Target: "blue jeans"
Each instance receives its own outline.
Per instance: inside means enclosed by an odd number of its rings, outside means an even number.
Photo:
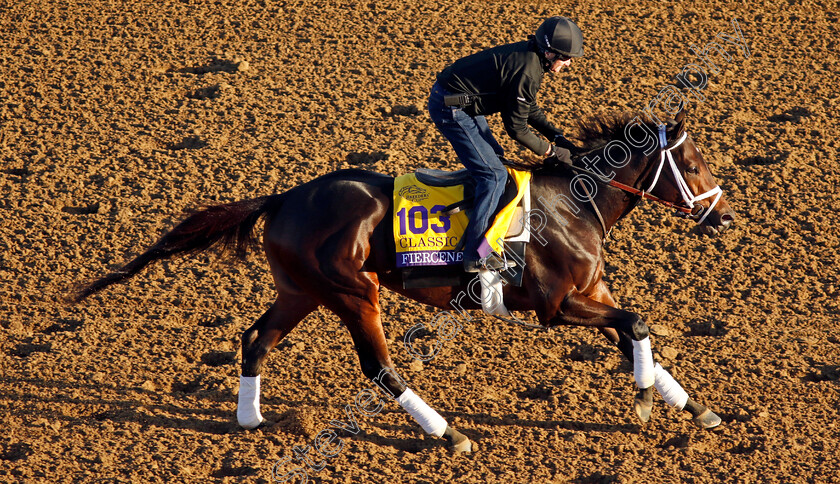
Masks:
[[[443,99],[447,92],[436,82],[431,91],[428,105],[431,118],[438,129],[451,144],[457,156],[472,176],[476,183],[472,213],[465,232],[464,261],[471,261],[488,255],[493,251],[483,237],[490,222],[490,218],[503,194],[507,177],[507,171],[499,158],[504,156],[504,151],[494,137],[484,116],[470,116],[457,106],[445,106]]]

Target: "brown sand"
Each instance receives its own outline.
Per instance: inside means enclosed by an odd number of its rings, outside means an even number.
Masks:
[[[0,352],[0,482],[271,482],[273,463],[312,441],[369,382],[361,375],[348,333],[326,310],[312,314],[272,354],[263,374],[263,413],[278,425],[246,433],[235,424],[239,335],[272,301],[272,284],[263,255],[254,253],[245,264],[224,265],[211,254],[165,263],[74,308],[59,302],[69,285],[101,274],[148,245],[197,203],[243,199],[281,191],[331,170],[353,166],[397,175],[421,166],[458,169],[454,155],[425,113],[425,98],[436,72],[454,58],[491,45],[523,39],[545,16],[562,13],[577,19],[587,36],[587,56],[544,84],[540,99],[551,120],[573,133],[575,119],[598,112],[639,109],[684,66],[697,60],[688,45],[709,43],[718,32],[733,34],[731,19],[736,16],[752,55],[725,43],[732,60],[718,58],[702,103],[692,99],[690,128],[739,216],[736,228],[718,239],[703,237],[661,207],[646,204],[618,226],[608,247],[608,277],[621,304],[642,314],[654,328],[653,350],[693,396],[719,412],[725,423],[716,431],[702,431],[657,399],[652,422],[642,426],[632,412],[633,383],[628,364],[592,330],[574,328],[539,334],[476,316],[439,356],[426,364],[414,363],[399,341],[406,330],[435,311],[386,293],[382,299],[393,358],[414,389],[477,444],[469,456],[453,456],[391,402],[375,417],[359,417],[360,433],[339,432],[344,447],[312,480],[330,482],[840,482],[838,279],[838,78],[839,8],[835,2],[640,2],[618,7],[611,2],[469,1],[155,1],[91,2],[5,2],[0,9],[0,214]],[[512,156],[525,156],[504,137],[498,116],[489,119]]]

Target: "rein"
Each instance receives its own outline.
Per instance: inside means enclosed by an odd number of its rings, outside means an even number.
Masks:
[[[598,180],[607,185],[616,188],[633,195],[662,204],[667,207],[674,209],[687,215],[694,215],[695,210],[684,205],[675,203],[658,197],[652,194],[648,191],[641,190],[614,180],[604,182],[599,174],[576,166],[571,166],[572,170],[593,176]]]
[[[675,209],[678,211],[689,215],[693,213],[693,209],[683,205],[674,203],[657,197],[646,191],[637,189],[631,186],[618,182],[614,180],[610,180],[607,184],[610,186],[617,188],[626,192],[661,204],[667,207]]]

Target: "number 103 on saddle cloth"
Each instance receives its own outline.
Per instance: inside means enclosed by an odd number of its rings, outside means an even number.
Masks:
[[[464,185],[440,186],[427,185],[419,181],[413,172],[396,178],[393,193],[394,219],[393,223],[396,252],[396,264],[397,268],[462,264],[463,252],[456,249],[469,221],[466,212],[462,210],[450,215],[444,215],[445,208],[464,199]],[[508,169],[509,174],[516,183],[517,191],[516,196],[500,210],[498,210],[491,226],[485,235],[486,241],[495,252],[501,254],[504,248],[500,242],[505,237],[512,222],[522,222],[515,219],[516,207],[528,190],[531,173]]]

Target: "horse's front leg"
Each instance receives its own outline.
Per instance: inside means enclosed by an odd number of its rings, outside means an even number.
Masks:
[[[656,370],[653,360],[648,327],[638,314],[610,306],[573,290],[563,300],[559,308],[559,314],[549,321],[550,325],[563,324],[613,329],[629,341],[628,350],[633,366],[634,379],[639,390],[634,400],[634,408],[640,419],[645,423],[649,420],[652,408],[653,386],[655,382]]]
[[[722,419],[707,407],[692,399],[677,381],[659,363],[655,363],[655,377],[654,386],[663,398],[667,404],[680,411],[686,411],[692,416],[692,420],[699,428],[710,429],[721,425]],[[612,328],[599,328],[606,338],[615,344],[628,360],[633,361],[632,347],[629,339]]]
[[[680,411],[685,410],[691,414],[693,422],[700,428],[709,429],[716,427],[721,423],[720,417],[703,405],[691,399],[682,387],[660,364],[656,362],[654,386],[663,398],[667,404]],[[600,332],[616,346],[629,361],[633,362],[633,346],[629,337],[613,328],[607,327],[599,327]],[[618,307],[610,292],[602,281],[596,293],[589,297],[612,307]]]

